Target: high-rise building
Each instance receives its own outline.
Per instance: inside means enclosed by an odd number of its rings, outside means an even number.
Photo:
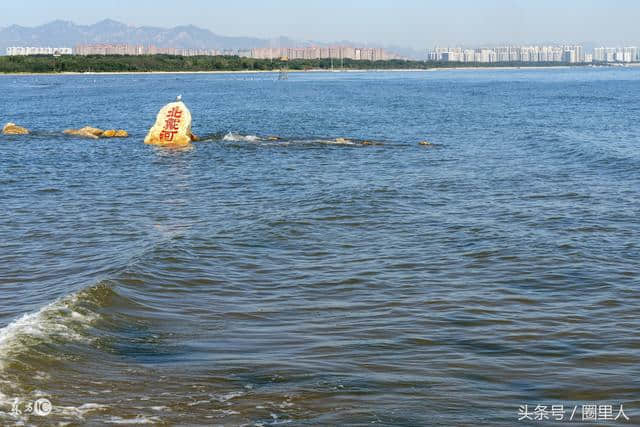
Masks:
[[[587,54],[582,45],[556,46],[505,46],[492,48],[464,49],[459,47],[453,48],[441,48],[437,47],[427,52],[427,58],[431,61],[478,63],[509,63],[566,63],[573,64],[618,62],[627,63],[640,61],[640,50],[636,47],[612,48],[600,47],[594,49],[593,54]]]
[[[94,44],[92,45],[77,45],[74,49],[75,55],[146,55],[161,54],[185,56],[212,56],[221,54],[218,50],[212,49],[194,49],[172,48],[159,48],[152,45],[148,46],[121,44]]]
[[[625,47],[619,48],[604,47],[594,48],[593,58],[593,62],[598,63],[611,63],[615,62],[624,63],[638,62],[640,60],[639,55],[639,49],[636,47]]]
[[[44,47],[8,47],[6,50],[6,54],[9,56],[15,56],[38,55],[72,55],[72,49],[64,47],[60,48]]]
[[[380,48],[363,48],[348,46],[334,46],[330,47],[310,47],[288,48],[255,48],[250,50],[250,57],[258,59],[270,59],[284,57],[291,59],[327,59],[331,58],[336,59],[367,60],[372,61],[381,60],[398,59],[397,55],[391,54]]]
[[[575,50],[567,49],[565,49],[563,53],[562,62],[569,63],[575,63],[577,62],[576,58],[576,54]]]
[[[606,62],[606,49],[602,47],[603,48],[596,48],[594,49],[593,58],[593,62]]]

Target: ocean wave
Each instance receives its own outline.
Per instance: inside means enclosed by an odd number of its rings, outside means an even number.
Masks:
[[[94,346],[99,347],[100,334],[95,334],[94,330],[103,319],[99,308],[107,306],[116,294],[109,284],[102,282],[96,285],[86,288],[57,299],[35,312],[26,314],[16,319],[0,330],[0,420],[11,420],[15,423],[28,423],[33,421],[28,413],[17,414],[8,411],[17,403],[23,408],[28,402],[32,402],[44,397],[53,403],[51,415],[70,419],[83,420],[87,413],[104,410],[109,407],[100,403],[86,403],[79,406],[60,406],[55,404],[56,399],[46,385],[57,380],[55,371],[51,368],[75,360],[82,355],[76,351],[80,347]],[[44,391],[40,390],[44,385]]]
[[[262,140],[261,138],[255,135],[245,135],[237,134],[230,132],[229,131],[222,139],[223,141],[232,142],[258,142]]]
[[[308,142],[313,142],[321,144],[336,145],[356,145],[356,142],[353,141],[349,139],[343,138],[337,138],[335,139],[326,140],[324,139],[312,140]]]
[[[104,422],[108,424],[123,424],[127,425],[144,424],[156,424],[162,421],[157,417],[149,417],[139,416],[135,418],[124,418],[115,416]]]
[[[89,300],[93,298],[92,294],[103,284],[89,289],[63,297],[45,306],[36,312],[23,315],[0,330],[0,372],[4,369],[11,358],[25,349],[38,344],[58,342],[87,342],[91,339],[89,335],[82,332],[97,319],[98,315],[80,304],[80,299]]]
[[[327,145],[350,146],[365,146],[372,145],[374,146],[383,145],[382,142],[371,140],[346,138],[342,137],[330,138],[315,137],[311,136],[307,137],[295,137],[265,136],[261,136],[250,134],[244,134],[232,132],[224,134],[215,134],[211,136],[203,137],[202,142],[214,141],[237,142],[243,142],[258,143],[261,145],[289,145],[293,144],[304,145]]]

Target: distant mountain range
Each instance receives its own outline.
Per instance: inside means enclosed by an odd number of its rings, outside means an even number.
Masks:
[[[68,21],[59,20],[37,27],[25,27],[14,25],[0,30],[0,47],[4,52],[8,46],[30,46],[73,47],[78,44],[121,43],[149,45],[154,45],[158,47],[232,49],[270,46],[268,40],[246,37],[227,37],[218,35],[208,30],[192,26],[181,26],[169,29],[153,27],[134,27],[113,20],[107,19],[92,25],[77,25]],[[282,43],[296,43],[291,40],[283,38]]]
[[[79,44],[124,43],[135,45],[152,45],[159,47],[210,49],[245,49],[257,47],[299,47],[312,45],[328,45],[323,43],[304,41],[298,41],[285,37],[270,40],[250,37],[229,37],[216,34],[208,30],[191,25],[171,28],[143,27],[130,26],[111,19],[107,19],[92,25],[78,25],[68,21],[58,20],[36,27],[26,27],[15,25],[0,29],[0,55],[4,55],[8,46],[73,47]],[[411,56],[414,51],[395,47],[392,51],[402,55]],[[341,44],[362,45],[361,43],[341,42]]]

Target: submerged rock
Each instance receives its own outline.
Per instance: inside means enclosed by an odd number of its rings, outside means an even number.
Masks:
[[[190,111],[183,102],[178,101],[170,103],[164,106],[157,115],[154,126],[150,129],[144,141],[147,144],[163,146],[168,146],[181,147],[190,145],[191,141],[196,141],[197,137],[191,132],[191,126],[192,120]]]
[[[100,136],[100,137],[105,138],[125,138],[129,136],[127,132],[124,130],[116,130],[113,129],[109,130],[105,130]]]
[[[75,136],[91,139],[108,138],[124,138],[129,136],[125,130],[101,130],[103,129],[88,126],[78,129],[68,129],[64,131],[65,134]]]
[[[63,132],[66,134],[91,139],[97,139],[103,134],[104,130],[94,127],[86,126],[79,129],[68,129]]]
[[[9,135],[24,135],[29,134],[29,130],[23,127],[17,125],[13,123],[9,122],[4,126],[2,130],[2,134]]]

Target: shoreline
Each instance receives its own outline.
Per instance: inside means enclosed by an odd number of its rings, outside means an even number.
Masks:
[[[424,72],[478,70],[535,70],[583,68],[605,68],[609,69],[630,68],[639,68],[640,64],[625,64],[624,66],[588,65],[563,65],[541,66],[507,66],[485,67],[480,66],[468,67],[439,67],[419,69],[412,68],[408,69],[346,69],[342,70],[338,69],[331,70],[323,69],[293,70],[287,70],[288,73],[361,73],[373,72],[377,73],[382,72]],[[280,73],[280,69],[273,70],[220,70],[198,71],[133,71],[83,72],[34,72],[0,73],[0,76],[38,76],[42,75],[55,76],[109,75],[161,75],[165,74],[169,75],[174,74],[253,74]]]

